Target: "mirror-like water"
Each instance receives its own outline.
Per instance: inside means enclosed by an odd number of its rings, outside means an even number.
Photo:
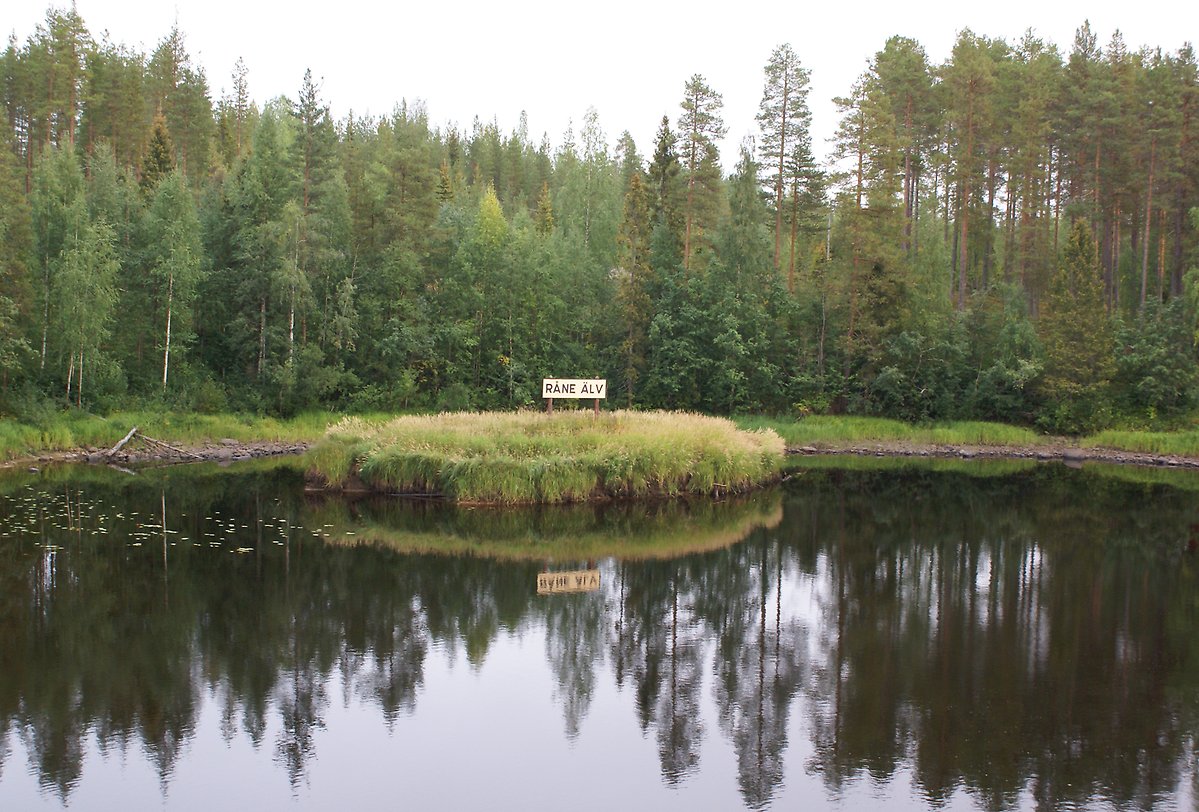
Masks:
[[[1193,809],[1199,796],[1199,479],[1183,474],[1019,464],[923,464],[806,461],[782,488],[724,504],[704,501],[505,511],[396,500],[343,501],[304,494],[300,473],[284,464],[166,469],[130,475],[90,468],[0,476],[0,808],[169,808],[309,808],[734,809],[738,808]]]

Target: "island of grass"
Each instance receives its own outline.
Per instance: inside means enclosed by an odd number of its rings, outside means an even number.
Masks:
[[[784,441],[772,430],[741,431],[731,420],[684,413],[616,411],[594,415],[589,411],[561,411],[551,415],[538,412],[498,413],[451,413],[376,421],[348,418],[331,427],[306,457],[310,481],[330,489],[362,489],[386,493],[433,495],[464,503],[513,504],[576,502],[598,499],[742,492],[778,478],[784,456]]]

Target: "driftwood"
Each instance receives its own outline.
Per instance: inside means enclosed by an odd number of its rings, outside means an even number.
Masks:
[[[201,455],[171,445],[142,434],[141,439],[152,445],[169,450],[181,455],[191,457],[195,459],[204,459]]]
[[[148,436],[143,433],[139,435],[139,429],[135,425],[124,438],[109,450],[91,456],[88,460],[93,461],[105,460],[110,464],[117,454],[137,435],[146,444],[161,450],[166,450],[178,455],[195,459],[204,459],[201,455],[169,444]]]
[[[138,427],[134,426],[125,437],[112,448],[106,452],[104,452],[104,456],[111,458],[121,451],[121,450],[133,437],[138,431]]]

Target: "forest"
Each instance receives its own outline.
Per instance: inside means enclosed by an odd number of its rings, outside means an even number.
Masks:
[[[1199,67],[1192,47],[1131,49],[1117,31],[1105,42],[1084,22],[1067,51],[1030,33],[1014,43],[962,30],[944,64],[934,64],[914,39],[890,37],[841,99],[833,160],[817,162],[810,132],[809,71],[789,44],[765,54],[757,132],[734,156],[721,156],[722,96],[701,74],[682,81],[675,115],[662,118],[652,145],[608,133],[594,108],[556,140],[476,119],[468,128],[432,123],[422,102],[400,101],[389,116],[334,119],[311,70],[298,78],[296,96],[255,103],[244,61],[232,65],[228,93],[218,99],[176,27],[149,54],[92,34],[76,11],[51,9],[26,41],[11,37],[3,54],[0,87],[7,124],[0,132],[0,410],[12,416],[68,406],[98,412],[132,406],[287,415],[315,408],[355,411],[505,409],[538,406],[542,377],[604,377],[612,405],[736,414],[853,413],[915,420],[986,418],[1072,434],[1109,426],[1174,426],[1193,418],[1198,397]]]

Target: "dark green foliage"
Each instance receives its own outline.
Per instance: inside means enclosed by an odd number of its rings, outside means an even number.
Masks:
[[[905,331],[886,340],[878,374],[873,379],[869,393],[871,411],[911,421],[922,421],[957,416],[964,392],[962,377],[966,347],[959,330],[948,324],[942,329],[927,332]]]
[[[1050,407],[1040,420],[1051,430],[1077,433],[1102,427],[1110,407],[1107,388],[1114,369],[1112,328],[1104,307],[1101,271],[1092,234],[1085,221],[1077,221],[1073,228],[1059,268],[1051,282],[1050,289],[1039,323],[1040,337],[1045,349],[1045,368],[1039,386]]]
[[[1156,417],[1174,415],[1193,407],[1198,392],[1199,372],[1194,341],[1187,324],[1184,303],[1180,298],[1165,305],[1152,301],[1134,318],[1117,326],[1115,338],[1116,349],[1115,360],[1114,389],[1117,394],[1117,406],[1132,419],[1152,423]]]
[[[1024,297],[1017,288],[999,285],[984,294],[978,294],[965,318],[966,346],[973,352],[966,373],[968,377],[965,394],[963,416],[1016,423],[1028,423],[1035,414],[1036,406],[1034,384],[1043,367],[1043,350],[1037,337],[1035,327],[1028,315]]]
[[[165,119],[160,110],[154,117],[146,155],[143,161],[141,176],[141,184],[144,191],[151,193],[160,181],[175,169],[175,152]]]
[[[1182,423],[1193,411],[1198,285],[1186,282],[1197,256],[1199,177],[1199,73],[1192,48],[1131,50],[1117,35],[1106,45],[1084,24],[1067,56],[1031,34],[1011,43],[963,30],[947,60],[935,65],[915,40],[890,37],[838,103],[837,165],[819,165],[809,137],[808,74],[788,45],[768,55],[758,122],[762,136],[729,173],[716,150],[726,129],[719,95],[698,73],[686,81],[677,122],[664,118],[644,154],[627,131],[611,143],[594,107],[554,144],[530,138],[527,116],[508,133],[495,121],[432,128],[423,104],[401,101],[388,116],[334,119],[311,70],[301,78],[295,98],[254,104],[242,60],[233,67],[231,92],[215,104],[179,30],[171,30],[148,54],[90,36],[76,12],[52,11],[26,43],[12,38],[0,59],[0,99],[8,126],[0,144],[0,366],[11,382],[60,400],[83,355],[84,378],[116,397],[286,413],[310,409],[539,408],[538,383],[545,376],[603,376],[624,406],[730,412],[862,412],[914,419],[989,419],[1075,432],[1111,421]],[[112,316],[86,348],[63,334],[69,301]],[[75,289],[87,262],[115,272],[112,303]],[[1071,232],[1076,224],[1091,227],[1093,245],[1085,251]]]

